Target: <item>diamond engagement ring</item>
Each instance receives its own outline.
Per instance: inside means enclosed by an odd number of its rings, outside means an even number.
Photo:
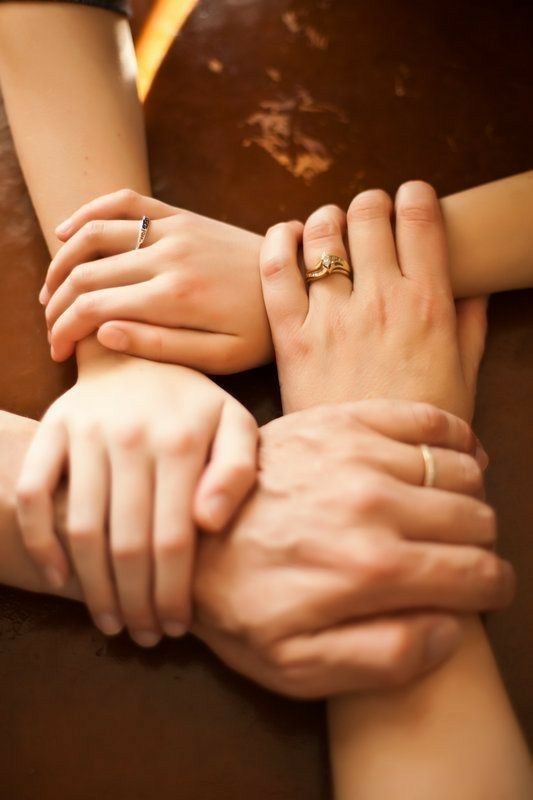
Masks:
[[[345,259],[337,255],[329,254],[323,252],[320,259],[312,270],[306,272],[305,278],[307,283],[316,281],[333,274],[343,274],[351,280],[353,276],[353,271],[351,267]]]

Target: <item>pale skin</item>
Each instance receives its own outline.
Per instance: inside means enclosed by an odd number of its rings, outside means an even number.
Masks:
[[[69,567],[65,554],[52,533],[50,493],[70,460],[73,492],[67,524],[74,540],[73,557],[93,619],[106,634],[116,633],[126,624],[135,641],[146,646],[156,644],[162,634],[179,635],[189,626],[191,570],[196,524],[213,531],[223,528],[255,482],[257,429],[248,412],[206,378],[183,368],[152,364],[124,356],[114,357],[90,337],[75,347],[79,371],[77,384],[51,407],[29,457],[34,467],[18,485],[21,518],[35,562],[50,586],[59,586],[68,579]],[[61,244],[53,228],[76,207],[94,197],[127,185],[147,194],[150,190],[143,120],[136,90],[136,64],[130,29],[126,19],[101,9],[63,4],[1,3],[0,8],[0,73],[3,95],[16,148],[36,212],[52,255]],[[110,511],[105,513],[110,478],[127,452],[133,458],[137,477],[112,496]],[[167,553],[163,594],[158,607],[149,595],[147,577],[163,551]],[[180,472],[181,492],[175,492],[162,477],[161,465],[170,460]],[[117,531],[109,557],[103,549],[105,523]],[[179,459],[179,453],[190,450],[191,428],[198,447],[193,458]],[[153,516],[160,520],[158,543],[152,541],[149,521]],[[128,508],[136,506],[138,513],[132,526]],[[44,462],[38,438],[46,450],[54,442]],[[112,560],[122,564],[111,579]],[[177,419],[176,404],[188,409]],[[82,518],[74,509],[93,509]],[[88,473],[83,464],[93,464]]]
[[[307,294],[298,265],[298,245],[303,236],[306,268],[311,269],[317,256],[305,241],[305,228],[294,224],[276,226],[268,232],[262,249],[261,268],[264,297],[275,345],[285,408],[295,409],[312,405],[319,385],[336,385],[336,401],[344,390],[345,399],[372,394],[426,398],[469,418],[472,412],[477,369],[483,348],[485,310],[478,300],[460,302],[454,310],[448,267],[444,227],[435,195],[429,186],[415,181],[402,187],[395,200],[396,230],[391,225],[392,203],[384,192],[370,191],[356,197],[347,213],[348,253],[340,235],[332,235],[326,251],[346,256],[355,265],[356,288],[344,276],[333,276],[311,285]],[[533,790],[533,778],[528,753],[479,619],[464,617],[462,642],[455,655],[441,668],[405,689],[336,698],[329,703],[330,742],[336,797],[340,800],[384,800],[395,797],[471,800],[528,800]],[[379,321],[379,345],[367,348],[370,318]],[[354,381],[346,377],[346,364],[354,368]],[[330,366],[329,380],[323,381],[326,358]],[[331,208],[328,215],[334,219],[338,210]],[[454,348],[460,359],[454,362]]]

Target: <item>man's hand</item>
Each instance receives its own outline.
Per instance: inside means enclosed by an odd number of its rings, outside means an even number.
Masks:
[[[194,586],[196,606],[194,630],[228,665],[269,688],[296,697],[319,697],[352,690],[384,688],[406,682],[443,662],[457,646],[460,626],[453,612],[475,612],[508,604],[514,591],[512,567],[482,548],[494,543],[495,524],[493,511],[475,497],[482,484],[481,471],[471,454],[476,442],[467,424],[428,405],[376,400],[307,410],[280,419],[262,428],[259,485],[226,537],[201,541]],[[420,442],[435,446],[439,489],[422,488],[423,467]]]

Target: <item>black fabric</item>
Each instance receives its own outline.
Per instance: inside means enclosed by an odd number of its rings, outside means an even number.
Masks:
[[[73,3],[107,9],[124,15],[131,16],[131,6],[129,0],[62,0],[62,2]],[[0,0],[0,2],[13,2],[13,0]],[[40,0],[43,2],[51,2],[54,0]],[[17,2],[23,2],[26,0],[17,0]],[[35,2],[35,0],[30,1]]]

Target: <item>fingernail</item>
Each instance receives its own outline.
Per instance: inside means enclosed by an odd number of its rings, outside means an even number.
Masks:
[[[114,327],[106,327],[104,331],[102,331],[102,342],[107,348],[119,351],[123,351],[127,349],[129,345],[129,338],[127,335],[122,329]]]
[[[441,662],[451,654],[459,642],[460,636],[460,630],[458,624],[452,621],[448,621],[440,624],[431,633],[427,642],[426,657],[426,661],[428,665],[435,665]]]
[[[483,446],[477,438],[476,445],[475,458],[479,465],[482,471],[485,471],[489,464],[489,457]]]
[[[155,646],[160,640],[160,636],[156,633],[152,631],[135,631],[131,633],[131,636],[136,643],[143,647],[149,648]]]
[[[229,500],[226,494],[222,492],[217,493],[212,495],[205,500],[205,505],[204,512],[212,527],[216,529],[224,525],[227,520],[229,509]]]
[[[42,305],[46,305],[49,301],[51,296],[47,286],[45,284],[41,289],[40,293],[39,294],[39,301]]]
[[[56,228],[55,231],[56,234],[62,236],[60,235],[65,235],[69,230],[71,226],[71,220],[69,217],[68,219],[59,224]]]
[[[164,631],[167,636],[172,637],[179,637],[184,636],[187,631],[186,626],[179,622],[175,621],[165,621],[162,626]]]
[[[95,623],[100,630],[106,635],[111,636],[118,634],[122,629],[123,626],[118,618],[114,614],[108,613],[104,613],[95,617]]]
[[[58,589],[64,586],[65,578],[61,572],[57,568],[53,567],[47,567],[45,570],[45,576],[48,583],[54,588]]]

